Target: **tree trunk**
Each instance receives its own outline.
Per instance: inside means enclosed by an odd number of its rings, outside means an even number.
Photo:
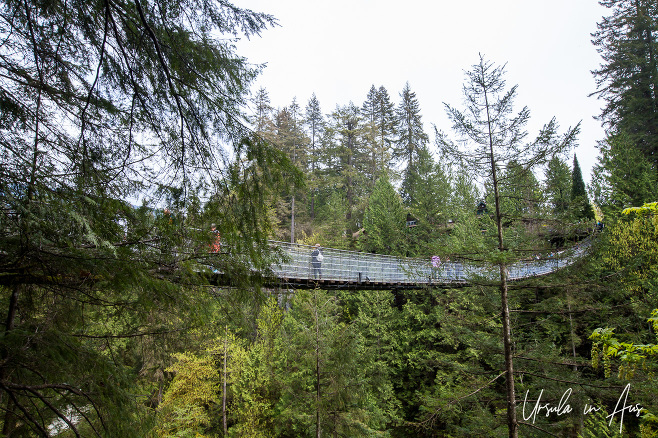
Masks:
[[[316,438],[321,438],[320,417],[320,340],[319,321],[318,308],[317,291],[314,292],[315,298],[314,302],[316,337]]]
[[[508,286],[507,282],[508,276],[507,268],[504,262],[499,264],[500,276],[501,308],[501,314],[503,329],[503,339],[505,367],[507,378],[506,384],[507,394],[507,418],[509,438],[518,438],[518,425],[516,415],[516,408],[511,334],[511,325],[508,300]],[[500,205],[500,199],[493,144],[493,138],[487,93],[485,92],[485,101],[489,131],[490,160],[494,190],[495,208],[499,247],[500,253],[505,250],[504,246]]]
[[[228,333],[227,326],[225,326],[224,352],[223,363],[223,379],[222,386],[223,384],[222,393],[222,416],[224,437],[228,436],[227,433],[227,418],[226,405],[227,397],[226,393],[227,387],[227,371],[228,339]]]
[[[291,201],[291,234],[290,241],[291,243],[295,243],[295,197],[293,194]]]
[[[6,336],[13,328],[15,324],[15,319],[20,289],[20,285],[14,285],[10,299],[5,328],[4,336]],[[2,436],[9,437],[13,431],[16,425],[16,418],[13,414],[14,404],[11,398],[8,396],[6,403],[6,407],[2,431]],[[5,366],[3,365],[0,368],[0,381],[5,380],[6,377]],[[7,359],[9,353],[4,348],[1,354],[3,364]],[[4,392],[0,392],[0,405],[3,405]]]

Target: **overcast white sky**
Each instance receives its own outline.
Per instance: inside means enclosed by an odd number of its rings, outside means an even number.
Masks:
[[[603,127],[593,117],[599,114],[604,102],[588,95],[597,89],[590,71],[599,67],[601,59],[591,41],[591,33],[596,30],[596,23],[609,12],[595,0],[409,0],[405,1],[337,0],[328,1],[290,0],[235,0],[238,6],[274,15],[281,26],[263,32],[262,36],[238,42],[238,53],[254,63],[268,65],[254,86],[254,91],[263,86],[269,93],[272,105],[279,108],[289,105],[295,96],[303,109],[314,92],[325,114],[352,101],[361,107],[371,85],[385,86],[397,106],[399,95],[407,80],[419,100],[423,121],[433,144],[432,123],[447,133],[451,132],[443,102],[462,109],[464,72],[478,61],[478,52],[497,65],[507,63],[507,84],[518,84],[517,111],[527,105],[531,111],[530,136],[534,137],[540,127],[555,116],[563,130],[582,121],[577,154],[586,183],[590,181],[591,167],[597,161],[596,141],[604,137]]]

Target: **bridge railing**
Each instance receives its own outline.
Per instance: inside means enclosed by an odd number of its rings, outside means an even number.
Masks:
[[[270,245],[282,252],[283,260],[272,267],[274,276],[285,279],[319,279],[338,282],[361,283],[392,283],[437,284],[462,283],[479,276],[494,279],[497,275],[497,267],[484,265],[460,260],[441,263],[439,267],[433,267],[430,259],[408,258],[328,248],[321,248],[323,258],[319,272],[315,272],[311,262],[314,246],[271,241]],[[589,246],[588,240],[571,249],[553,253],[548,256],[516,262],[508,267],[509,279],[516,280],[548,274],[571,264],[581,256]]]

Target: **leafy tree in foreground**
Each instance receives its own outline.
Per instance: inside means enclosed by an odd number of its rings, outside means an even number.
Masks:
[[[535,141],[525,142],[527,134],[524,128],[529,118],[529,110],[525,107],[517,114],[513,114],[513,103],[516,92],[516,85],[508,90],[504,78],[504,67],[495,67],[480,55],[480,61],[466,73],[468,80],[464,87],[467,106],[464,113],[446,104],[447,112],[453,124],[453,128],[462,138],[470,141],[456,144],[448,140],[445,135],[437,132],[437,141],[447,156],[456,157],[468,163],[474,172],[492,183],[497,239],[497,250],[492,259],[499,267],[502,333],[506,380],[507,422],[510,437],[518,437],[518,423],[516,415],[516,399],[509,305],[507,265],[511,262],[503,236],[503,217],[501,209],[501,187],[499,183],[499,168],[514,160],[528,173],[536,165],[543,163],[554,155],[571,146],[578,131],[578,127],[569,130],[562,136],[558,135],[555,119],[544,127]],[[460,144],[473,145],[470,149],[459,148]]]
[[[212,307],[198,271],[203,264],[223,264],[228,274],[264,265],[268,225],[263,197],[281,181],[279,170],[287,160],[247,130],[242,112],[246,88],[258,72],[235,53],[229,37],[257,35],[275,19],[222,2],[204,1],[185,3],[143,0],[71,2],[56,1],[1,2],[0,34],[4,35],[0,63],[0,206],[0,306],[5,323],[0,341],[0,398],[3,435],[48,435],[47,427],[57,420],[65,423],[73,436],[143,436],[143,405],[130,396],[142,359],[138,350],[127,351],[129,339],[142,336],[164,337],[201,324]],[[210,222],[221,222],[223,253],[209,258]],[[198,195],[212,195],[205,216],[199,214]],[[134,208],[125,199],[145,200],[143,208]]]
[[[620,220],[612,225],[608,231],[609,243],[602,253],[602,265],[614,274],[608,287],[609,294],[617,298],[619,308],[614,316],[605,320],[606,326],[599,325],[590,335],[592,364],[595,369],[602,368],[606,378],[620,381],[624,384],[631,384],[634,402],[643,406],[640,428],[645,436],[654,436],[658,428],[658,407],[655,397],[655,374],[658,369],[658,345],[655,340],[658,329],[658,287],[655,282],[658,266],[658,215],[658,202],[625,209]],[[650,330],[646,330],[648,317]]]

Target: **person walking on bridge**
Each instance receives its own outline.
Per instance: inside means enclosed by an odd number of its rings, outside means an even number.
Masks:
[[[311,254],[311,263],[313,270],[313,279],[322,279],[321,264],[323,260],[323,256],[320,245],[318,242],[315,246]]]

